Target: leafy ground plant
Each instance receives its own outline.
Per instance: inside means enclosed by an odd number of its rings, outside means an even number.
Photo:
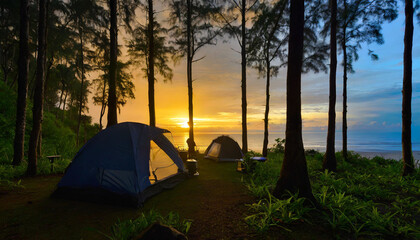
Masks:
[[[403,239],[420,239],[420,229],[417,222],[420,217],[420,176],[418,171],[413,177],[401,178],[402,162],[376,157],[372,159],[365,158],[351,152],[348,163],[343,161],[340,153],[337,153],[338,169],[337,173],[322,171],[322,155],[316,152],[307,153],[308,169],[314,194],[323,209],[317,210],[303,204],[303,201],[294,196],[281,200],[274,198],[270,193],[273,189],[277,180],[283,157],[282,153],[271,153],[266,163],[258,163],[253,172],[244,176],[244,182],[252,194],[259,199],[256,203],[249,205],[250,210],[246,222],[260,232],[264,232],[276,227],[290,231],[289,225],[303,223],[318,225],[327,230],[335,237],[342,238],[372,237],[381,239],[386,238]]]
[[[163,216],[157,211],[153,209],[146,213],[142,213],[138,218],[130,220],[122,221],[118,220],[112,227],[112,234],[111,236],[101,233],[103,235],[112,240],[126,240],[131,239],[142,232],[145,229],[152,224],[156,222],[160,222],[162,224],[173,227],[182,233],[187,234],[191,226],[192,222],[191,220],[181,220],[178,213],[172,212],[169,213],[165,216]]]

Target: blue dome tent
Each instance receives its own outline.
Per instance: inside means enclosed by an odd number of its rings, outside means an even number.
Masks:
[[[109,202],[113,204],[139,206],[148,198],[167,188],[171,188],[184,179],[184,165],[176,149],[166,135],[171,133],[166,130],[138,123],[124,122],[110,127],[98,133],[82,147],[66,170],[65,174],[59,183],[53,196],[58,197],[91,201]]]

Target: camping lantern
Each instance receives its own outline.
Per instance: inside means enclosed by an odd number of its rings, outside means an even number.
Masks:
[[[191,176],[197,176],[200,174],[197,171],[197,160],[193,159],[187,159],[186,163],[187,171],[188,169],[188,174]]]
[[[239,172],[242,172],[244,168],[243,159],[239,159],[237,162],[237,169],[235,169]]]

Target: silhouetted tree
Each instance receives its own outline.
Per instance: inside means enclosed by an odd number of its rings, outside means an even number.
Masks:
[[[15,63],[18,59],[19,41],[19,14],[20,8],[19,3],[21,2],[14,0],[2,0],[0,4],[0,64],[1,70],[3,74],[3,80],[7,85],[12,86],[19,75],[13,76],[13,73],[17,73]]]
[[[93,82],[96,87],[93,98],[93,104],[101,106],[100,116],[99,121],[99,129],[103,128],[102,120],[106,110],[108,95],[109,66],[109,38],[106,31],[98,32],[92,43],[95,47],[94,55],[97,56],[94,60],[95,64],[95,69],[101,71],[102,73],[98,78],[93,80]],[[122,106],[124,106],[128,99],[134,99],[134,85],[132,81],[133,76],[130,74],[129,69],[131,62],[127,62],[117,61],[117,79],[116,86],[117,106],[117,110],[120,111]]]
[[[247,84],[246,70],[247,62],[247,48],[248,30],[246,25],[247,19],[248,21],[247,15],[257,7],[259,2],[258,0],[232,0],[228,1],[222,1],[226,8],[226,12],[219,12],[220,19],[226,26],[224,28],[229,35],[237,40],[240,47],[241,61],[241,88],[242,126],[242,152],[248,152],[247,129],[247,88],[246,90]],[[240,24],[236,25],[234,24],[239,21],[240,18]]]
[[[12,164],[16,166],[21,164],[24,154],[24,139],[26,124],[26,104],[28,84],[29,58],[29,49],[28,45],[29,29],[29,22],[28,9],[29,7],[28,0],[20,0],[20,23],[19,46],[19,51],[18,74],[18,90],[17,105],[16,122],[14,144],[14,151],[13,162]]]
[[[352,64],[353,62],[358,60],[358,56],[357,51],[361,48],[361,44],[365,42],[369,44],[372,43],[383,44],[384,40],[381,31],[381,24],[386,21],[393,21],[397,16],[397,4],[395,0],[372,1],[370,0],[343,0],[343,1],[338,10],[338,41],[343,53],[343,115],[342,119],[343,155],[344,160],[347,160],[347,77],[347,73],[354,71]],[[378,59],[378,56],[369,50],[369,54],[372,58],[374,60]]]
[[[412,89],[412,58],[413,36],[414,25],[413,24],[413,17],[414,11],[413,4],[413,0],[405,0],[405,23],[404,46],[404,58],[403,81],[403,86],[402,93],[403,97],[402,106],[402,146],[403,164],[404,162],[403,171],[403,176],[411,175],[415,170],[414,161],[412,153],[411,134],[411,120],[412,116],[411,111]]]
[[[37,67],[35,87],[35,91],[33,105],[33,121],[32,130],[30,136],[28,154],[28,162],[27,175],[32,176],[36,175],[37,169],[37,150],[40,131],[42,122],[43,114],[43,106],[44,88],[45,72],[46,50],[46,36],[47,2],[49,0],[39,0],[39,11],[38,34],[38,46]]]
[[[90,60],[89,53],[92,51],[86,47],[91,42],[98,27],[103,26],[107,23],[104,19],[105,10],[95,1],[91,0],[72,0],[67,3],[68,14],[67,15],[67,20],[69,24],[74,30],[75,34],[74,39],[77,44],[75,47],[77,50],[76,66],[78,71],[78,76],[80,80],[80,85],[78,95],[78,104],[77,106],[78,110],[76,130],[76,144],[78,145],[79,141],[80,127],[81,127],[83,110],[86,108],[85,103],[87,101],[86,94],[89,83],[86,78],[86,73],[91,67],[89,64]]]
[[[172,70],[168,65],[170,55],[173,55],[175,49],[167,44],[165,33],[166,34],[169,32],[159,24],[154,17],[154,10],[148,6],[154,5],[152,1],[148,1],[148,5],[145,6],[144,9],[148,16],[146,20],[147,24],[147,27],[141,24],[130,32],[132,39],[127,43],[129,53],[133,62],[144,66],[142,69],[148,80],[149,113],[150,123],[151,127],[156,125],[155,108],[155,98],[154,93],[156,77],[158,75],[163,77],[164,82],[172,80],[173,75]]]
[[[148,20],[148,56],[148,81],[149,89],[148,87],[149,113],[149,125],[155,127],[156,125],[155,107],[154,90],[154,85],[155,81],[154,70],[154,64],[155,60],[154,51],[154,19],[153,0],[148,0],[148,11],[149,15]]]
[[[118,123],[117,116],[117,105],[116,90],[116,86],[117,70],[116,70],[118,50],[117,35],[118,28],[117,23],[117,0],[109,0],[110,16],[110,61],[109,80],[108,85],[109,83],[108,106],[108,112],[107,127],[114,125]]]
[[[249,33],[251,40],[249,44],[248,59],[248,64],[255,67],[261,75],[266,75],[266,102],[264,118],[264,136],[262,154],[265,158],[267,156],[268,142],[268,131],[270,95],[270,77],[278,74],[279,69],[285,62],[285,46],[287,42],[288,32],[288,26],[285,17],[287,1],[283,0],[274,4],[267,2],[262,2],[256,12],[253,25]],[[272,65],[272,61],[279,60],[281,65]]]
[[[329,85],[329,101],[328,124],[328,130],[327,137],[326,152],[324,156],[323,165],[323,169],[327,169],[330,171],[336,171],[337,165],[335,154],[335,135],[336,113],[335,109],[336,103],[336,82],[337,60],[337,0],[329,0],[330,12],[330,62]]]
[[[204,58],[204,56],[195,60],[194,58],[198,52],[203,46],[215,44],[216,38],[220,33],[220,30],[216,30],[212,23],[212,17],[220,10],[214,5],[213,1],[195,0],[189,0],[185,1],[179,0],[172,0],[170,4],[171,10],[170,16],[172,28],[172,36],[175,40],[174,43],[178,48],[179,55],[187,57],[187,72],[188,94],[189,118],[189,147],[188,151],[191,155],[195,152],[194,147],[195,143],[194,138],[193,102],[193,80],[192,76],[193,63],[198,61]]]
[[[139,3],[139,0],[126,0],[122,1],[114,0],[109,0],[110,22],[110,60],[109,79],[108,83],[109,87],[108,94],[108,106],[107,127],[114,125],[118,123],[117,116],[117,89],[116,91],[117,83],[117,69],[118,47],[118,16],[122,19],[127,29],[131,29],[130,23],[135,15],[134,12],[137,7]]]
[[[286,131],[285,153],[279,179],[273,192],[274,197],[280,198],[286,191],[295,192],[299,192],[299,196],[307,198],[316,203],[316,201],[312,193],[311,185],[309,179],[302,137],[301,99],[301,77],[303,58],[304,34],[304,19],[305,7],[304,0],[293,0],[290,4],[290,28],[288,58],[287,81],[287,108]]]

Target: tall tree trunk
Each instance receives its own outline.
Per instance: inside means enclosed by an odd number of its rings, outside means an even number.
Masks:
[[[242,150],[244,153],[248,152],[247,131],[247,109],[246,86],[246,17],[246,0],[242,0],[241,13],[242,18],[241,23],[241,37],[242,41],[241,46],[241,56],[242,62],[241,60],[242,80],[241,84],[242,96]]]
[[[149,119],[150,126],[156,127],[155,108],[154,85],[155,85],[154,68],[154,19],[153,4],[153,0],[148,0],[149,23],[148,27],[149,47],[148,52],[149,50],[148,59],[148,81],[149,87],[148,91],[149,103],[149,115],[150,121]]]
[[[105,111],[106,106],[102,105],[101,108],[99,123],[99,127],[101,131],[103,128],[102,121]]]
[[[63,106],[62,111],[63,109],[62,113],[62,116],[61,117],[63,122],[64,118],[66,109],[66,105],[67,101],[68,91],[66,91],[63,103]]]
[[[193,58],[192,53],[192,47],[191,24],[191,17],[192,5],[191,0],[187,0],[187,6],[188,4],[187,11],[187,71],[188,93],[189,115],[189,138],[187,142],[188,146],[188,152],[190,157],[194,157],[195,151],[194,129],[193,112],[193,98],[192,75],[192,62]]]
[[[30,135],[28,155],[28,162],[27,175],[32,176],[36,175],[37,169],[37,149],[40,131],[42,122],[43,114],[43,104],[45,71],[46,51],[46,24],[47,0],[39,0],[39,14],[38,37],[38,47],[37,70],[33,107],[33,125],[32,130]]]
[[[343,102],[342,123],[342,152],[344,161],[348,161],[347,150],[347,70],[347,54],[346,43],[344,42],[342,46],[343,52]]]
[[[412,153],[411,136],[411,111],[412,89],[412,56],[413,34],[413,28],[414,30],[413,21],[413,0],[405,0],[405,21],[404,50],[404,64],[403,87],[402,94],[403,92],[402,111],[402,150],[404,167],[403,168],[403,176],[411,175],[415,169],[413,157]]]
[[[343,56],[343,97],[342,128],[342,153],[344,161],[348,161],[347,148],[347,70],[348,67],[347,62],[347,50],[346,45],[347,41],[346,30],[346,24],[343,29],[343,38],[342,42]],[[344,5],[345,13],[347,10],[347,4],[346,0],[344,0]]]
[[[287,83],[287,109],[286,132],[285,153],[279,179],[273,193],[275,197],[280,198],[286,191],[295,192],[299,192],[299,196],[304,197],[316,203],[316,201],[312,193],[311,185],[309,180],[302,138],[301,100],[301,76],[303,52],[304,9],[304,0],[291,0],[290,26],[289,49],[288,60]]]
[[[264,122],[264,133],[263,148],[262,153],[264,157],[267,157],[268,147],[268,123],[269,109],[270,91],[269,93],[270,85],[270,58],[269,53],[270,45],[268,41],[267,45],[267,49],[266,64],[267,68],[266,83],[266,104]]]
[[[337,59],[337,0],[330,0],[331,14],[331,19],[330,42],[330,70],[329,83],[330,87],[329,92],[329,102],[328,125],[327,144],[326,151],[323,162],[323,169],[327,169],[330,171],[337,171],[337,164],[335,154],[335,135],[336,113],[335,109],[336,103],[336,81]]]
[[[80,74],[81,80],[81,84],[79,100],[78,120],[76,134],[76,146],[79,146],[79,139],[80,129],[82,114],[83,105],[84,85],[84,68],[83,41],[83,33],[81,28],[79,28],[80,49],[80,53],[81,75]]]
[[[100,130],[102,130],[103,129],[102,120],[105,113],[106,105],[105,99],[106,95],[105,97],[106,91],[106,80],[104,80],[103,92],[101,93],[103,94],[102,97],[101,109],[99,122],[100,126]]]
[[[29,20],[28,11],[29,7],[28,0],[20,0],[20,26],[19,49],[18,76],[18,91],[17,104],[16,123],[15,127],[14,150],[14,155],[12,164],[15,166],[20,165],[23,159],[24,155],[24,139],[26,123],[26,111],[27,99],[28,83],[29,61],[29,50],[28,46],[29,26]]]
[[[60,95],[59,100],[59,104],[56,110],[56,118],[58,118],[58,114],[61,108],[61,105],[63,101],[64,91],[64,87],[65,87],[63,83],[62,82],[62,86]]]
[[[42,156],[42,124],[39,131],[39,137],[37,147],[37,156],[43,157]]]
[[[117,124],[117,102],[116,91],[117,69],[117,56],[118,52],[117,37],[117,33],[118,29],[117,24],[117,0],[109,0],[110,4],[110,20],[111,24],[110,29],[110,74],[109,83],[108,106],[108,118],[107,127]]]

